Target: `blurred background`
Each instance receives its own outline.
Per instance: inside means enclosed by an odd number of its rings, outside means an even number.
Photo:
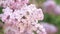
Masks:
[[[48,34],[60,34],[60,0],[30,0],[30,3],[35,4],[37,8],[41,8],[44,14],[44,20],[42,21],[39,20],[38,22],[42,24],[43,26],[44,24],[44,26],[48,32]],[[2,21],[0,19],[0,30],[0,34],[3,34],[3,26],[2,28],[3,24],[2,22],[1,24]],[[2,7],[0,7],[0,13],[2,13]],[[50,30],[49,31],[49,29],[50,29]]]

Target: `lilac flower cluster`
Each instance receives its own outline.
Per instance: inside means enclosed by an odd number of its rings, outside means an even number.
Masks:
[[[27,5],[27,4],[29,0],[0,0],[0,6],[1,6],[3,7],[2,11],[4,12],[1,14],[0,15],[1,20],[5,23],[4,26],[4,33],[7,34],[36,34],[34,33],[39,34],[46,34],[45,28],[40,24],[39,25],[38,20],[43,20],[44,16],[42,10],[41,9],[37,9],[35,5],[33,4]],[[4,4],[4,2],[5,2],[5,3]],[[4,5],[2,5],[2,4],[3,4]],[[16,4],[16,5],[15,6],[15,4]]]
[[[57,3],[53,0],[45,0],[47,1],[43,3],[43,7],[45,12],[47,11],[48,13],[52,12],[56,14],[60,14],[60,9],[59,11],[60,7],[60,6],[56,4]]]
[[[57,34],[55,33],[59,30],[58,29],[55,25],[44,22],[39,23],[42,25],[43,25],[46,30],[47,34]]]

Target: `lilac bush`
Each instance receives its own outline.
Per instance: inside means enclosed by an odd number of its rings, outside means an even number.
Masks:
[[[37,7],[33,4],[28,5],[26,4],[30,1],[28,0],[0,0],[0,6],[4,8],[2,9],[3,13],[1,14],[0,15],[0,19],[5,23],[4,26],[4,34],[46,34],[45,27],[44,29],[43,25],[39,24],[38,21],[39,20],[43,20],[44,16],[42,11],[43,10],[39,8],[38,10]]]

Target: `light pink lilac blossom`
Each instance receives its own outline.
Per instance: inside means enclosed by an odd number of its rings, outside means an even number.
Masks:
[[[23,7],[20,8],[19,7],[15,9],[11,9],[11,7],[9,7],[8,5],[6,7],[4,7],[4,9],[2,9],[3,13],[0,15],[1,19],[6,24],[4,25],[4,32],[5,34],[34,34],[34,33],[37,33],[37,34],[46,34],[46,32],[44,28],[42,25],[38,23],[38,20],[43,20],[44,17],[43,13],[41,9],[37,9],[36,6],[33,4],[28,5],[25,3],[25,5],[23,5]],[[8,1],[8,0],[5,1]],[[16,3],[19,4],[19,3]],[[13,7],[15,6],[16,7],[15,5]],[[24,1],[25,1],[25,0]],[[10,2],[10,1],[9,1]],[[22,2],[21,3],[22,3]],[[13,5],[13,4],[12,5]],[[4,5],[3,5],[4,6]],[[19,9],[18,9],[19,8]]]
[[[43,5],[44,11],[49,13],[53,11],[54,11],[55,7],[56,7],[56,3],[52,0],[47,0],[47,1],[43,3]]]
[[[53,13],[57,15],[60,15],[60,5],[57,5],[55,1],[53,0],[47,0],[47,1],[43,3],[44,12],[47,13],[45,12],[49,13]]]
[[[60,15],[60,5],[57,5],[54,10],[54,13],[58,15]]]
[[[57,31],[58,30],[57,27],[52,24],[47,23],[43,22],[39,23],[44,26],[43,27],[46,29],[47,34],[55,34]]]

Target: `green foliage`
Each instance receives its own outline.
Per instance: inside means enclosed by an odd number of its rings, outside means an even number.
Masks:
[[[45,14],[44,19],[43,21],[46,22],[51,23],[56,25],[60,25],[60,16],[55,15]]]
[[[46,0],[36,0],[37,3],[44,2]]]
[[[37,34],[36,31],[32,31],[35,33],[33,34]]]
[[[3,29],[4,28],[0,27],[0,34],[4,34]]]
[[[0,34],[3,34],[3,29],[4,28],[0,27]],[[2,7],[0,7],[0,14],[4,12],[2,12]],[[1,19],[0,22],[1,23],[2,23]]]
[[[46,22],[56,25],[58,27],[58,31],[57,34],[60,34],[60,14],[59,16],[51,14],[44,14],[45,16],[44,15],[44,20],[42,21]]]
[[[2,12],[2,7],[0,7],[0,14],[4,12]]]
[[[60,5],[60,0],[55,0],[56,3]]]

